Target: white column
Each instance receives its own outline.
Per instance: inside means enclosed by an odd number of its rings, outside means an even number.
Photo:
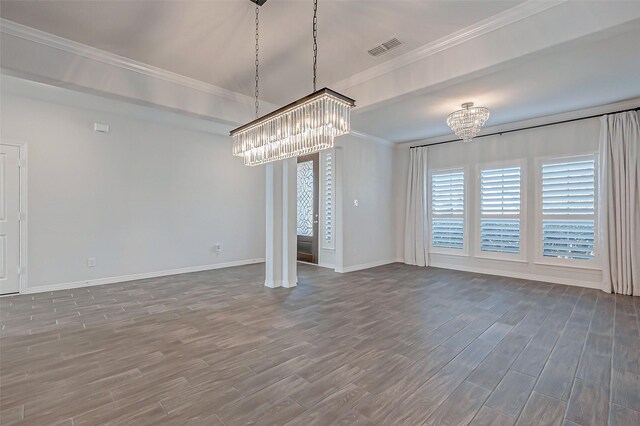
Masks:
[[[282,286],[289,288],[297,286],[297,232],[296,228],[297,216],[297,158],[292,158],[283,161],[282,178],[282,280]]]
[[[282,287],[293,287],[297,286],[296,239],[296,207],[297,197],[296,184],[297,160],[294,158],[286,160],[266,164],[266,217],[265,286],[271,288]]]
[[[266,263],[265,272],[265,286],[272,288],[280,287],[282,284],[282,250],[281,246],[282,240],[281,236],[282,198],[281,184],[282,180],[282,164],[279,162],[271,162],[266,165],[266,241],[265,261]]]

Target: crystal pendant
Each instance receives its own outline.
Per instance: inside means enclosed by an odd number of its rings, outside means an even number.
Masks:
[[[489,117],[489,109],[482,107],[473,107],[473,103],[469,102],[461,105],[463,109],[454,112],[449,115],[447,119],[447,124],[455,133],[459,137],[465,142],[470,142],[478,134],[482,127]]]
[[[244,157],[244,164],[252,166],[288,158],[314,153],[334,146],[334,138],[350,132],[350,109],[355,105],[355,101],[329,89],[325,88],[236,129],[230,132],[233,139],[233,155]]]

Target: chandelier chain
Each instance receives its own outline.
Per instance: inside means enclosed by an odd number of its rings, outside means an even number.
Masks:
[[[313,92],[315,92],[317,88],[316,89],[317,81],[317,53],[318,49],[317,42],[317,10],[318,4],[317,6],[318,1],[314,0],[314,4],[313,27]]]
[[[317,59],[318,47],[317,16],[318,0],[313,0],[313,93],[261,117],[259,113],[259,6],[267,0],[250,0],[256,3],[255,14],[255,101],[256,119],[231,131],[230,135],[233,139],[233,155],[242,157],[245,165],[257,165],[310,154],[334,147],[336,137],[350,132],[350,109],[356,105],[354,100],[329,89],[317,90]]]
[[[259,116],[259,7],[260,6],[256,5],[255,12],[255,115],[257,119]]]

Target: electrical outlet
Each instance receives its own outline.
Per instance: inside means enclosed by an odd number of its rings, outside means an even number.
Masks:
[[[96,258],[87,258],[87,267],[96,267]]]
[[[359,201],[356,199],[354,199],[353,204],[356,208],[357,207],[359,206]]]
[[[221,253],[222,249],[221,245],[220,243],[216,243],[214,247],[217,254]]]

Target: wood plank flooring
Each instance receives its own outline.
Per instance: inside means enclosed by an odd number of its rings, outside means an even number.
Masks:
[[[0,298],[0,424],[5,425],[307,425],[640,425],[640,298],[610,295],[594,290],[438,269],[395,264],[342,275],[309,265],[299,265],[299,286],[294,289],[264,289],[262,264],[73,290]]]

